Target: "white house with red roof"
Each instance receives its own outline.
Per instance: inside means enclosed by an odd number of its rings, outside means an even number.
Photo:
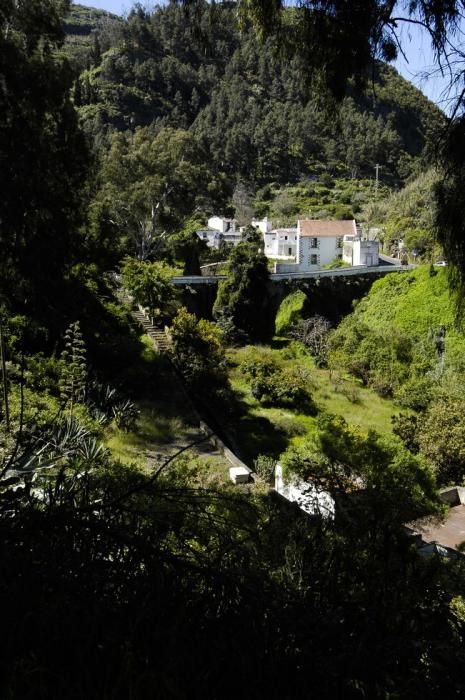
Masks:
[[[374,241],[364,241],[355,220],[330,220],[303,219],[298,221],[297,226],[295,263],[276,263],[274,271],[284,273],[316,271],[337,259],[343,259],[343,252],[347,252],[348,258],[344,260],[352,265],[378,265],[378,244]]]

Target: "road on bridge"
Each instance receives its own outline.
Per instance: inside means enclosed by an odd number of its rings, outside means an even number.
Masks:
[[[271,273],[270,278],[271,282],[279,282],[285,280],[317,279],[327,277],[332,278],[376,274],[386,274],[394,272],[409,272],[417,267],[414,265],[387,264],[383,265],[370,267],[362,266],[358,266],[347,268],[340,268],[310,272],[286,273]],[[226,275],[218,275],[216,276],[177,276],[172,278],[172,283],[177,286],[194,285],[202,285],[215,284],[219,281],[226,279]]]

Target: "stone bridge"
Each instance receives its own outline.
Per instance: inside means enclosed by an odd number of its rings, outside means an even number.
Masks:
[[[346,315],[352,311],[354,302],[367,294],[374,281],[388,274],[412,271],[415,266],[399,265],[397,260],[397,265],[385,264],[374,267],[358,267],[342,268],[304,273],[289,273],[271,274],[268,286],[268,312],[275,315],[283,299],[290,293],[300,289],[307,297],[308,301],[306,312],[310,315],[324,315],[334,326]],[[218,283],[227,278],[222,275],[209,275],[205,276],[179,276],[172,279],[173,284],[180,289],[182,301],[189,311],[199,317],[211,319],[213,306],[216,298]]]
[[[371,275],[382,276],[389,273],[396,272],[404,272],[413,270],[416,266],[412,265],[387,264],[373,267],[360,266],[345,268],[340,268],[308,272],[286,273],[271,273],[270,278],[271,282],[275,282],[322,279],[327,278],[331,279],[339,277],[347,277]],[[225,275],[200,276],[193,275],[189,276],[176,276],[172,278],[172,283],[176,286],[216,285],[220,281],[226,279]]]

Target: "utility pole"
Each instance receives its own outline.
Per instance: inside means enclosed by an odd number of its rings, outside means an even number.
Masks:
[[[379,174],[379,168],[380,168],[379,164],[376,164],[375,167],[376,174],[375,183],[375,192],[377,195],[378,190]]]

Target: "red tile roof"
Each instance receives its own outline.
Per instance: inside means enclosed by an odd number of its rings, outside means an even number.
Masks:
[[[318,237],[341,237],[345,235],[356,235],[357,233],[355,220],[322,220],[304,219],[298,221],[298,228],[301,236]]]

